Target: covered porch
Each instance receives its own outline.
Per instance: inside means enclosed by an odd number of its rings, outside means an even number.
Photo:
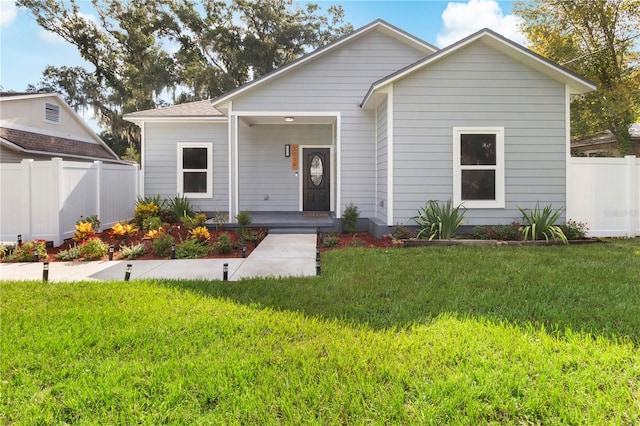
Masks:
[[[339,215],[339,171],[339,113],[303,112],[232,112],[229,117],[229,216],[232,223],[238,212],[249,211],[254,218],[254,225],[271,228],[284,226],[288,223],[292,226],[314,227],[313,222],[318,222],[318,226],[333,227],[333,218]]]

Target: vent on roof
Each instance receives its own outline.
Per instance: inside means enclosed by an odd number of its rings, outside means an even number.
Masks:
[[[58,124],[60,123],[60,106],[46,102],[45,103],[45,121],[48,122]]]

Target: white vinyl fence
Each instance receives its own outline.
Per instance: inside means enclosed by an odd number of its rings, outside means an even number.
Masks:
[[[22,241],[40,239],[52,241],[55,247],[74,235],[76,222],[82,217],[97,215],[101,223],[101,229],[108,229],[119,221],[132,219],[139,190],[139,165],[110,164],[97,161],[92,163],[64,161],[58,157],[48,161],[23,160],[20,164],[0,164],[0,241],[5,242],[17,241],[17,235],[22,235]]]
[[[629,237],[640,236],[640,160],[634,156],[627,156],[623,158],[571,158],[567,169],[567,219],[571,219],[586,222],[589,229],[589,235],[593,237],[609,237],[620,236]]]

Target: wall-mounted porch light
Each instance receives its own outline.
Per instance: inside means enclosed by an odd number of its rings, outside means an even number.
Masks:
[[[284,153],[285,157],[289,158],[291,154],[291,148],[290,144],[285,144],[284,147]]]

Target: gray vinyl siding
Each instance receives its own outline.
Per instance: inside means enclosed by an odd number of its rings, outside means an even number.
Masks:
[[[333,125],[299,125],[295,124],[279,125],[272,124],[248,126],[241,124],[239,128],[239,184],[240,210],[257,211],[299,211],[299,193],[302,168],[302,161],[299,165],[300,170],[297,174],[292,168],[292,159],[284,156],[284,144],[299,145],[301,155],[303,146],[331,146],[333,138]]]
[[[341,209],[351,202],[359,207],[362,217],[371,217],[375,216],[376,182],[375,172],[377,159],[375,146],[376,134],[375,112],[363,111],[359,105],[373,82],[386,76],[397,70],[422,58],[424,54],[385,34],[375,31],[328,52],[324,55],[287,72],[248,92],[233,99],[233,111],[282,111],[286,112],[307,111],[341,112]]]
[[[469,225],[508,223],[521,217],[517,207],[531,208],[539,201],[541,206],[552,204],[554,208],[565,208],[566,157],[565,124],[565,90],[562,84],[521,64],[481,43],[475,43],[452,55],[394,83],[394,221],[403,223],[416,214],[417,209],[431,199],[446,201],[453,198],[453,127],[486,126],[500,126],[505,128],[505,209],[468,209],[465,216]]]
[[[388,169],[387,163],[388,159],[387,146],[388,139],[387,118],[388,120],[387,109],[387,104],[385,100],[377,109],[377,171],[377,184],[376,217],[386,223],[387,217],[387,204],[388,200],[387,193],[388,183],[387,185]]]
[[[145,142],[143,146],[144,154],[143,172],[144,176],[144,194],[152,196],[158,194],[167,198],[174,198],[177,193],[177,144],[183,142],[208,142],[213,144],[213,196],[208,199],[195,198],[190,200],[192,205],[203,212],[227,212],[229,195],[228,188],[229,171],[228,156],[228,125],[224,123],[177,123],[145,123],[144,128]]]

